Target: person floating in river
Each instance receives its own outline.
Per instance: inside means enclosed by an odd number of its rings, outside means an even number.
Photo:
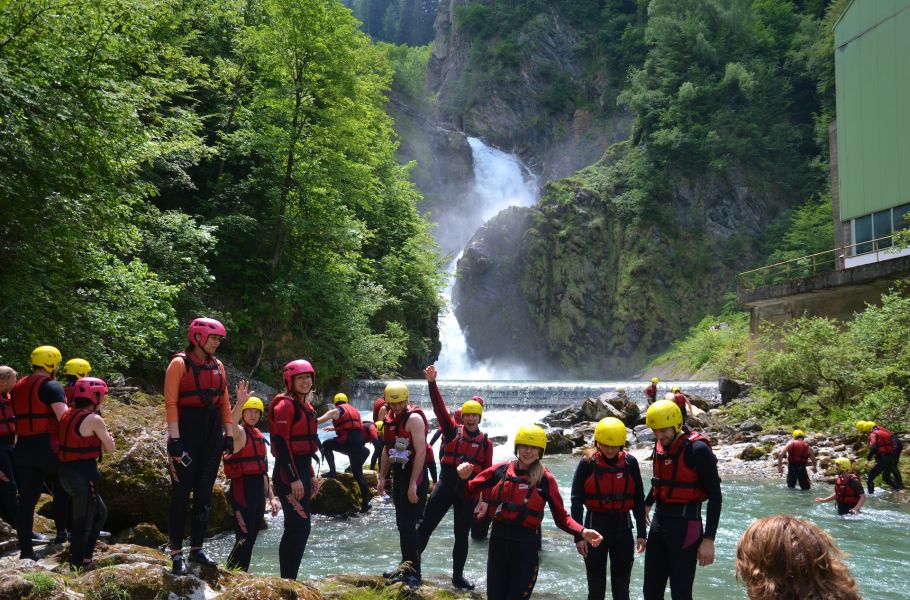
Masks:
[[[807,466],[811,460],[813,472],[817,474],[817,464],[815,452],[805,440],[805,432],[797,428],[792,434],[793,439],[786,444],[777,454],[777,468],[779,473],[783,473],[783,461],[786,456],[788,465],[786,479],[787,487],[793,489],[798,482],[801,490],[808,490],[811,486]]]
[[[843,555],[830,535],[813,523],[787,515],[774,515],[755,520],[743,533],[736,550],[736,577],[745,584],[749,600],[806,600],[811,599],[862,600],[856,583],[843,561]]]
[[[469,537],[473,516],[477,501],[466,497],[456,470],[460,464],[471,463],[475,475],[492,465],[493,446],[488,436],[480,431],[479,427],[484,407],[475,400],[468,400],[461,406],[461,425],[449,413],[436,382],[437,372],[434,365],[430,365],[424,371],[428,384],[430,396],[443,441],[440,456],[441,471],[438,484],[434,487],[418,529],[420,540],[420,553],[424,551],[433,532],[449,509],[453,509],[453,527],[455,542],[452,551],[453,570],[451,583],[458,589],[473,590],[475,585],[464,577],[464,568],[468,553]]]
[[[188,573],[183,554],[186,514],[190,493],[193,495],[189,561],[206,566],[216,566],[217,562],[207,556],[202,548],[211,509],[211,497],[223,451],[227,449],[233,451],[233,435],[234,428],[224,365],[213,355],[226,335],[225,325],[214,319],[198,318],[192,321],[187,332],[188,345],[184,351],[175,355],[167,367],[164,384],[164,392],[169,439],[167,443],[170,477],[172,482],[168,525],[169,541],[173,575],[184,575]]]
[[[852,471],[851,461],[845,457],[839,457],[834,460],[838,470],[838,475],[834,485],[834,492],[827,497],[814,499],[816,503],[825,503],[835,499],[838,515],[851,514],[859,514],[866,499],[861,481]]]
[[[330,429],[336,433],[336,437],[325,441],[322,446],[322,453],[329,467],[326,477],[332,478],[336,477],[334,458],[334,452],[339,452],[348,456],[351,472],[355,480],[358,484],[361,495],[361,512],[366,513],[370,508],[370,491],[363,474],[364,450],[364,428],[359,411],[348,403],[348,397],[343,393],[337,393],[333,400],[334,407],[318,418],[317,423],[321,424],[331,419],[333,424]]]
[[[691,600],[697,563],[703,566],[711,565],[715,558],[714,540],[720,519],[722,496],[716,458],[707,439],[702,435],[683,426],[682,412],[676,403],[663,399],[651,405],[646,412],[646,425],[652,429],[656,438],[656,446],[654,454],[652,486],[645,501],[648,507],[657,503],[648,536],[645,559],[643,593],[645,600],[663,600],[668,579],[673,600]],[[701,504],[707,500],[706,522],[703,527],[701,517]]]
[[[257,426],[264,413],[264,404],[260,398],[249,395],[248,383],[241,380],[236,389],[236,401],[232,413],[233,418],[240,426],[236,427],[233,435],[235,452],[225,454],[223,459],[225,476],[230,480],[229,498],[235,515],[235,543],[226,561],[227,568],[248,571],[254,546],[257,539],[262,520],[263,506],[267,505],[273,517],[277,515],[281,505],[273,494],[267,471],[267,442]]]
[[[623,422],[614,417],[607,417],[597,423],[594,434],[595,447],[587,450],[576,468],[571,490],[571,515],[576,521],[598,531],[605,541],[596,549],[576,535],[577,552],[584,557],[588,584],[588,600],[604,600],[606,595],[607,565],[609,557],[612,600],[628,600],[635,551],[642,554],[646,547],[646,534],[644,492],[640,469],[636,458],[624,451],[627,431]],[[636,534],[633,539],[631,514],[635,517]]]
[[[457,467],[458,476],[465,481],[467,496],[476,498],[483,492],[488,504],[478,503],[477,511],[493,511],[487,565],[487,599],[492,600],[528,599],[533,591],[539,570],[538,536],[545,507],[549,507],[557,527],[597,548],[603,541],[602,535],[594,529],[585,528],[570,516],[563,504],[555,478],[541,462],[547,445],[546,433],[538,426],[524,426],[518,429],[514,439],[517,460],[496,464],[475,475],[474,465],[466,461]]]
[[[858,430],[869,434],[869,441],[870,449],[866,461],[876,460],[874,466],[869,470],[867,482],[868,492],[871,496],[874,492],[874,481],[880,474],[885,484],[890,486],[895,491],[903,489],[902,477],[898,468],[898,462],[902,449],[901,441],[885,428],[871,421],[859,421],[856,425]]]
[[[311,530],[310,507],[311,498],[318,490],[319,485],[312,463],[319,446],[317,416],[311,403],[316,373],[310,361],[299,359],[285,364],[283,376],[286,390],[274,397],[269,407],[269,429],[271,436],[271,453],[275,460],[273,471],[273,486],[281,504],[284,517],[284,528],[279,546],[279,569],[281,578],[296,580],[301,562]]]

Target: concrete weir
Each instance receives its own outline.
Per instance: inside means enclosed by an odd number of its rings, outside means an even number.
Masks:
[[[910,255],[878,262],[772,285],[749,289],[740,288],[737,293],[739,305],[750,310],[750,333],[758,333],[761,321],[779,324],[804,315],[829,317],[841,320],[848,320],[857,312],[862,311],[867,304],[878,304],[882,295],[895,285],[896,281],[910,276]]]

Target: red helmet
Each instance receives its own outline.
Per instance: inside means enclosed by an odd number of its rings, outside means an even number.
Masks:
[[[463,423],[462,414],[462,410],[463,409],[459,408],[454,411],[454,412],[452,416],[456,424],[460,425]]]
[[[311,373],[315,384],[315,371],[310,362],[306,360],[299,359],[287,363],[284,368],[284,383],[285,381],[287,391],[292,391],[292,379],[297,375],[305,373]]]
[[[101,400],[108,391],[108,385],[102,379],[93,377],[85,377],[75,382],[73,386],[74,390],[71,397],[73,401],[80,398],[84,398],[90,401],[96,406],[100,404]]]
[[[477,402],[482,406],[484,406],[484,401],[482,397],[477,395],[476,395],[472,397],[472,400]]]
[[[226,337],[226,330],[223,324],[217,320],[209,318],[196,318],[191,323],[188,329],[187,336],[189,342],[195,346],[199,345],[195,338],[196,334],[203,334],[201,343],[205,343],[209,335],[217,335],[222,337]]]

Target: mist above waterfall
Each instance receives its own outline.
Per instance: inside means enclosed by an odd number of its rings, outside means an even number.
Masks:
[[[452,211],[439,210],[435,219],[438,223],[436,235],[443,249],[456,248],[457,254],[447,267],[448,282],[443,295],[446,306],[440,317],[440,335],[442,347],[437,364],[441,376],[450,379],[494,380],[499,379],[534,379],[534,375],[522,364],[504,364],[499,361],[474,361],[452,307],[452,294],[457,263],[466,244],[482,225],[501,211],[511,206],[531,206],[537,202],[537,177],[514,156],[488,146],[477,138],[467,138],[472,150],[474,167],[474,189],[468,194],[468,198]]]

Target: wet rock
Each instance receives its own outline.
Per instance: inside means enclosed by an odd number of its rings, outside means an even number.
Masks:
[[[312,586],[306,583],[282,579],[278,577],[247,577],[232,586],[218,598],[225,600],[244,600],[253,598],[266,600],[271,599],[319,600],[333,596],[325,596]]]
[[[508,435],[501,435],[499,436],[493,436],[489,437],[489,439],[493,445],[495,447],[506,443],[508,439]]]
[[[580,415],[584,420],[597,422],[606,417],[614,417],[623,420],[625,416],[623,412],[612,405],[599,399],[587,398],[581,405]]]
[[[703,411],[707,411],[720,406],[720,402],[712,399],[710,400],[696,394],[686,394],[692,405]]]
[[[573,441],[560,432],[551,432],[547,434],[547,443],[546,454],[550,455],[555,454],[567,454],[571,453],[575,447]]]
[[[706,423],[698,417],[694,416],[688,416],[686,420],[686,425],[691,429],[699,431],[703,431],[706,427]]]
[[[350,474],[339,474],[336,479],[322,479],[319,490],[312,498],[311,509],[313,513],[335,516],[349,516],[358,512],[361,506],[361,497],[359,487]]]
[[[627,402],[623,408],[624,415],[622,419],[624,423],[627,427],[634,427],[638,424],[643,421],[644,417],[641,413],[641,408],[635,402]]]
[[[116,542],[123,544],[133,544],[153,548],[157,548],[167,543],[168,539],[167,535],[160,530],[154,524],[148,523],[141,523],[133,527],[126,529],[116,536]]]
[[[751,461],[758,460],[765,456],[767,452],[764,448],[750,445],[743,449],[739,456],[740,460]]]
[[[17,548],[17,540],[16,533],[12,526],[0,519],[0,554],[10,551]],[[0,597],[4,597],[1,594]]]
[[[569,406],[563,409],[552,411],[541,419],[542,422],[546,424],[551,424],[555,421],[574,422],[578,419],[578,408],[574,406]]]
[[[721,403],[726,404],[732,400],[747,392],[751,386],[747,382],[721,377],[718,382],[718,387],[721,398]]]
[[[754,420],[749,419],[749,420],[744,421],[739,425],[737,429],[744,432],[755,432],[762,431],[763,428],[761,424]]]
[[[639,443],[647,443],[652,442],[656,439],[651,429],[644,425],[639,425],[634,428],[635,437]]]

